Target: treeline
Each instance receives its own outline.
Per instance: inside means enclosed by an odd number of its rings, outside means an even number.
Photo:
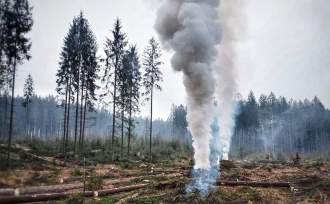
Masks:
[[[243,158],[249,155],[253,156],[262,155],[267,155],[277,158],[294,156],[297,152],[299,154],[321,156],[329,156],[330,140],[330,111],[326,109],[320,100],[315,96],[311,101],[307,99],[301,101],[292,99],[288,100],[284,97],[276,97],[274,93],[271,93],[267,96],[263,94],[257,100],[252,91],[251,91],[246,100],[240,100],[239,105],[238,114],[236,118],[236,126],[230,148],[232,157]]]
[[[15,106],[14,120],[15,128],[13,134],[14,138],[18,140],[28,139],[29,140],[35,139],[48,140],[62,140],[63,132],[63,118],[64,110],[58,97],[50,95],[46,97],[31,95],[28,111],[24,105],[26,99],[24,96],[15,98],[14,102]],[[182,105],[177,106],[173,105],[171,113],[167,120],[157,119],[153,120],[153,134],[155,139],[165,141],[180,141],[186,144],[190,142],[190,136],[187,129],[186,112],[186,108]],[[112,113],[104,108],[95,107],[94,110],[87,110],[86,131],[86,139],[91,140],[99,140],[105,143],[109,143],[111,139],[112,125]],[[132,117],[132,139],[142,139],[149,144],[150,126],[150,118],[140,117]],[[3,142],[7,140],[9,121],[8,114],[9,112],[8,95],[0,95],[0,137]],[[68,137],[70,141],[74,140],[75,122],[75,116],[73,113],[69,119]],[[127,146],[128,126],[123,130],[124,136],[124,145]],[[121,146],[121,134],[115,136],[115,143]],[[71,106],[75,110],[75,104]],[[120,125],[118,129],[121,130]]]
[[[246,100],[242,99],[238,100],[238,107],[236,119],[236,126],[231,144],[230,157],[243,159],[248,156],[252,157],[271,155],[277,158],[294,156],[297,152],[303,155],[327,156],[330,145],[330,111],[324,107],[317,97],[310,101],[306,99],[304,101],[288,100],[283,97],[276,97],[272,92],[269,96],[261,95],[257,100],[252,91]],[[15,111],[14,124],[16,124],[14,134],[15,138],[19,140],[26,139],[30,140],[34,138],[46,141],[62,141],[63,133],[63,116],[64,110],[55,96],[41,97],[33,95],[29,105],[30,113],[23,105],[24,97],[15,97]],[[177,106],[173,105],[169,117],[165,120],[159,119],[153,120],[153,129],[154,145],[162,141],[172,144],[191,151],[191,135],[187,129],[186,108],[182,105]],[[88,117],[86,124],[86,139],[109,146],[111,141],[112,123],[113,114],[105,109],[96,108],[92,111],[88,110]],[[131,141],[131,149],[135,152],[144,152],[149,147],[150,125],[150,118],[138,117],[133,117]],[[7,110],[5,104],[8,96],[0,95],[0,118],[1,122],[0,131],[1,140],[7,140],[9,120],[5,120]],[[69,142],[74,143],[75,117],[73,113],[69,119]],[[118,125],[119,134],[114,137],[116,151],[120,152],[122,143],[120,122]],[[123,146],[127,149],[128,141],[128,128],[123,129]]]
[[[63,132],[63,108],[59,107],[58,99],[54,96],[41,97],[33,95],[27,109],[23,106],[25,99],[24,97],[15,97],[14,104],[15,104],[13,121],[15,125],[13,135],[16,140],[28,140],[39,139],[47,141],[48,140],[62,140]],[[96,111],[88,111],[88,119],[86,123],[86,137],[89,139],[103,139],[110,134],[111,128],[110,123],[112,119],[112,115],[109,111],[100,109]],[[9,111],[8,96],[4,95],[0,95],[0,137],[2,141],[7,141],[9,121],[8,115]],[[70,121],[68,131],[68,136],[70,140],[74,140],[74,134],[75,126],[74,124],[75,118],[72,114],[69,119]],[[75,107],[73,104],[73,110]]]

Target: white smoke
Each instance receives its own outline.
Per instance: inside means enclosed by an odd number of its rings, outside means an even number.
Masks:
[[[217,87],[216,94],[220,110],[219,116],[220,136],[222,144],[223,159],[228,159],[229,148],[235,124],[235,116],[236,110],[235,95],[237,94],[236,73],[237,68],[235,63],[237,43],[241,40],[244,33],[244,21],[243,0],[222,0],[219,11],[221,19],[222,33],[222,41],[218,49],[218,54],[216,70]]]
[[[214,67],[217,54],[217,46],[220,42],[221,36],[218,11],[219,0],[164,0],[158,10],[155,28],[159,35],[163,45],[167,48],[175,51],[171,61],[174,69],[184,73],[184,83],[188,97],[188,111],[187,117],[189,125],[189,129],[193,137],[194,158],[195,162],[194,169],[210,169],[210,164],[209,160],[210,152],[211,126],[214,117],[213,110],[213,98],[215,91],[215,86]]]

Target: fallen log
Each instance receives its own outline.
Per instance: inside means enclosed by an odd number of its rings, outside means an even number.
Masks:
[[[290,183],[288,182],[262,182],[244,181],[219,181],[218,180],[217,185],[222,186],[242,186],[259,187],[267,188],[278,187],[283,187],[290,188]]]
[[[42,194],[28,195],[12,196],[0,197],[0,203],[9,203],[7,204],[15,203],[36,202],[48,201],[53,200],[62,200],[68,198],[72,193],[67,192],[63,192],[61,193],[54,193]],[[138,185],[134,185],[128,186],[115,188],[111,189],[107,189],[98,191],[90,191],[80,192],[78,193],[82,195],[85,197],[94,197],[92,196],[98,197],[105,196],[118,193],[127,192],[140,189],[145,187],[148,185],[146,184],[136,184]]]
[[[7,196],[14,195],[14,189],[12,188],[2,188],[4,189],[0,189],[0,196]]]
[[[10,188],[0,189],[0,196],[4,196],[25,195],[37,194],[52,193],[59,193],[72,190],[76,190],[83,189],[83,184],[84,183],[80,182],[79,183],[65,184],[54,185],[44,186],[30,186],[19,188]],[[107,187],[108,186],[117,184],[121,184],[136,180],[152,178],[163,177],[169,178],[181,176],[182,175],[176,174],[172,174],[164,175],[158,174],[156,175],[150,175],[144,176],[132,177],[113,179],[109,179],[103,180],[103,187]]]
[[[33,186],[20,188],[16,188],[0,189],[0,196],[4,196],[21,195],[33,194],[46,193],[52,192],[53,193],[62,192],[76,189],[83,188],[83,184],[81,183],[77,183],[73,184],[65,184],[59,185],[39,186]]]

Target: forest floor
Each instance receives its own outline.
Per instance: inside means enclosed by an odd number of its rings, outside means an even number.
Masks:
[[[221,186],[212,191],[208,196],[202,196],[198,193],[186,193],[186,186],[191,180],[190,174],[191,162],[187,159],[171,161],[166,160],[155,164],[138,161],[124,161],[111,164],[99,164],[95,166],[88,166],[84,167],[75,165],[61,166],[53,162],[38,161],[24,158],[19,162],[23,163],[10,170],[0,170],[0,197],[17,195],[17,187],[21,194],[40,194],[39,191],[44,193],[63,192],[73,192],[66,200],[42,202],[43,203],[78,203],[83,199],[80,193],[83,189],[84,173],[85,171],[86,185],[86,190],[112,189],[129,186],[143,185],[137,189],[131,191],[118,193],[103,197],[86,198],[84,203],[182,203],[284,203],[330,203],[330,163],[311,161],[303,161],[296,166],[291,162],[269,161],[258,161],[254,162],[242,161],[223,161],[221,165],[221,181],[246,181],[269,182],[290,182],[290,187],[282,187],[268,188],[244,186]],[[12,158],[20,158],[15,153]]]

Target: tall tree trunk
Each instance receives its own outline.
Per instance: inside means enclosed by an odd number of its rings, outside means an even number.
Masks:
[[[66,133],[67,129],[66,127],[67,113],[68,97],[68,90],[69,86],[68,88],[69,83],[67,78],[66,81],[65,101],[64,106],[65,106],[64,109],[64,114],[63,129],[63,153],[65,153],[65,149]]]
[[[124,140],[124,109],[122,109],[121,114],[121,157],[123,157]]]
[[[68,145],[69,140],[70,120],[70,114],[71,98],[71,77],[69,80],[69,87],[68,85],[69,91],[67,92],[69,92],[67,112],[67,116],[66,123],[67,121],[66,128],[65,145],[65,160],[67,156],[67,154],[66,156]]]
[[[82,151],[84,155],[84,147],[85,131],[85,126],[86,118],[87,110],[86,112],[87,106],[87,88],[85,91],[85,96],[84,107],[83,120],[82,135]]]
[[[151,88],[151,100],[150,104],[151,108],[150,113],[150,129],[149,142],[150,140],[149,144],[149,147],[150,161],[152,160],[152,122],[153,106],[153,85]]]
[[[80,66],[78,66],[78,73],[77,88],[76,99],[76,103],[75,120],[75,124],[74,141],[74,155],[76,155],[77,138],[78,130],[78,124],[79,108],[79,92],[80,86],[79,88],[80,84]]]
[[[80,125],[79,140],[79,149],[81,149],[82,141],[82,127],[83,123],[82,125],[83,121],[83,108],[84,92],[84,88],[85,80],[83,77],[82,81],[81,94],[81,100],[80,105],[81,103],[80,110]]]
[[[8,105],[8,99],[7,95],[8,95],[7,91],[4,91],[3,96],[1,97],[4,104],[5,105],[1,107],[4,107],[3,112],[4,114],[2,115],[1,113],[2,118],[1,125],[1,139],[5,139],[5,138],[7,134],[8,133],[4,133],[7,131],[7,121]]]
[[[116,112],[116,94],[117,78],[118,58],[116,55],[116,61],[115,68],[114,72],[115,72],[114,88],[113,95],[114,93],[113,98],[113,113],[112,130],[111,142],[111,146],[112,158],[114,153],[113,147],[114,143],[115,126]]]
[[[12,140],[13,124],[14,105],[14,101],[15,87],[16,69],[16,56],[14,59],[13,67],[12,84],[12,91],[10,111],[10,124],[9,128],[8,143],[8,147],[7,162],[7,166],[10,167],[10,158],[11,144]]]
[[[129,113],[129,121],[128,132],[128,136],[127,140],[128,138],[127,151],[127,157],[129,157],[130,153],[130,147],[131,133],[131,129],[132,121],[131,117],[132,113],[132,94],[131,92],[133,91],[130,91],[131,95],[130,98]]]

